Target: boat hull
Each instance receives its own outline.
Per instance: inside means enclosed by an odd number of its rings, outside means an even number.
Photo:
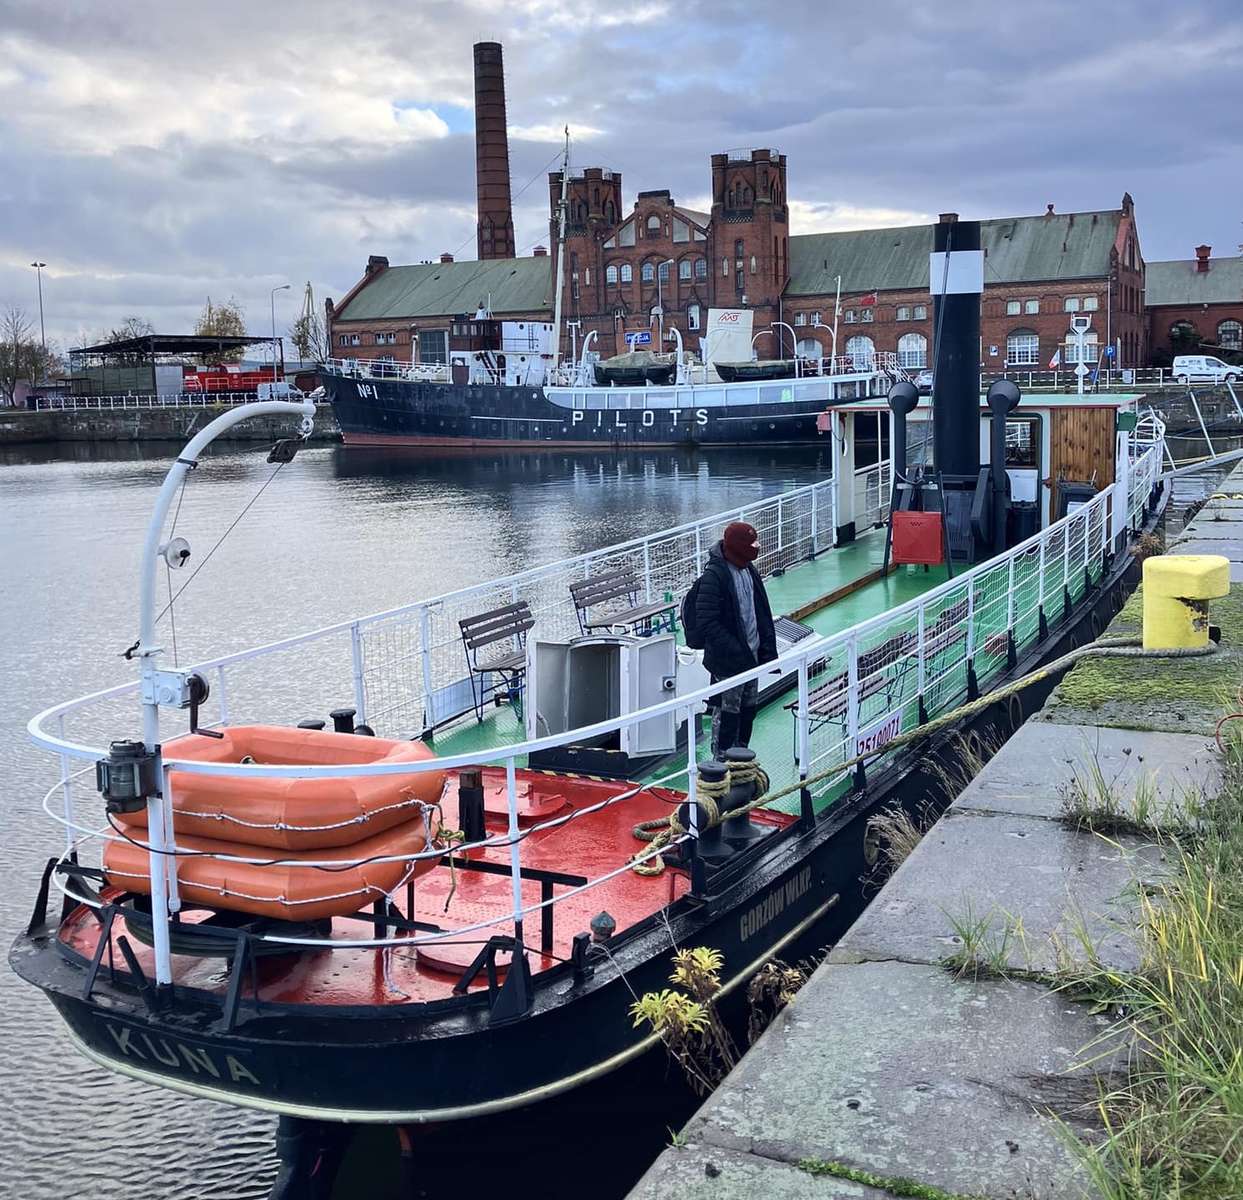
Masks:
[[[640,447],[670,447],[813,444],[825,439],[817,427],[817,417],[831,400],[828,381],[821,387],[781,388],[780,384],[766,386],[789,397],[768,402],[676,407],[666,397],[652,396],[649,407],[573,409],[550,400],[542,388],[414,382],[405,380],[363,379],[327,373],[321,378],[346,444],[436,448],[447,447],[628,449]]]
[[[628,1009],[635,996],[667,986],[674,947],[711,946],[725,958],[722,978],[729,995],[739,998],[750,975],[770,957],[792,960],[829,944],[859,915],[876,881],[867,820],[879,807],[895,804],[922,815],[973,732],[999,743],[1039,706],[1058,681],[1050,677],[1025,690],[1017,710],[1014,698],[947,729],[870,775],[810,824],[801,822],[770,834],[762,843],[718,870],[703,901],[688,897],[612,942],[588,978],[576,977],[567,963],[533,977],[534,1005],[526,1016],[500,1023],[491,1019],[487,992],[421,1005],[323,1006],[243,1001],[232,1029],[224,1030],[220,997],[179,988],[170,1008],[152,1009],[123,974],[100,970],[89,999],[83,998],[87,962],[59,942],[54,926],[36,921],[14,944],[9,960],[15,972],[50,996],[83,1053],[115,1071],[180,1091],[303,1118],[357,1122],[418,1123],[477,1117],[534,1104],[607,1074],[657,1046],[654,1037],[634,1028]],[[999,680],[1023,674],[1100,634],[1138,579],[1139,560],[1121,553],[1099,583]]]

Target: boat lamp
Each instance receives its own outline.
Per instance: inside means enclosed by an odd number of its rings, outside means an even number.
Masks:
[[[119,740],[111,743],[108,757],[96,761],[96,787],[105,799],[107,813],[130,813],[142,811],[149,797],[158,793],[159,770],[156,752],[148,751],[143,741]]]

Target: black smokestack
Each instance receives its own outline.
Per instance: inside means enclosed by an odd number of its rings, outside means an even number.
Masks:
[[[935,466],[945,476],[977,478],[980,468],[980,305],[984,274],[979,221],[959,221],[955,213],[942,214],[934,230],[934,247],[930,262],[930,290],[933,298],[934,364],[933,405]]]
[[[502,48],[499,43],[481,42],[474,46],[475,111],[477,172],[477,239],[479,260],[516,257],[510,186]]]

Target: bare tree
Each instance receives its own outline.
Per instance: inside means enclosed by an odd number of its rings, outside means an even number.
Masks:
[[[317,313],[302,313],[289,329],[288,334],[291,343],[302,360],[320,362],[328,357],[326,338],[323,319]]]
[[[53,347],[46,350],[33,335],[33,324],[21,307],[9,304],[0,313],[0,400],[9,405],[14,404],[18,383],[24,381],[36,383],[63,373],[63,366]]]

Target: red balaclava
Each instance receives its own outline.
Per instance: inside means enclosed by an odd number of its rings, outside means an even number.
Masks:
[[[722,539],[724,556],[728,562],[739,568],[755,561],[759,554],[757,530],[751,525],[744,522],[733,522],[725,528]]]

